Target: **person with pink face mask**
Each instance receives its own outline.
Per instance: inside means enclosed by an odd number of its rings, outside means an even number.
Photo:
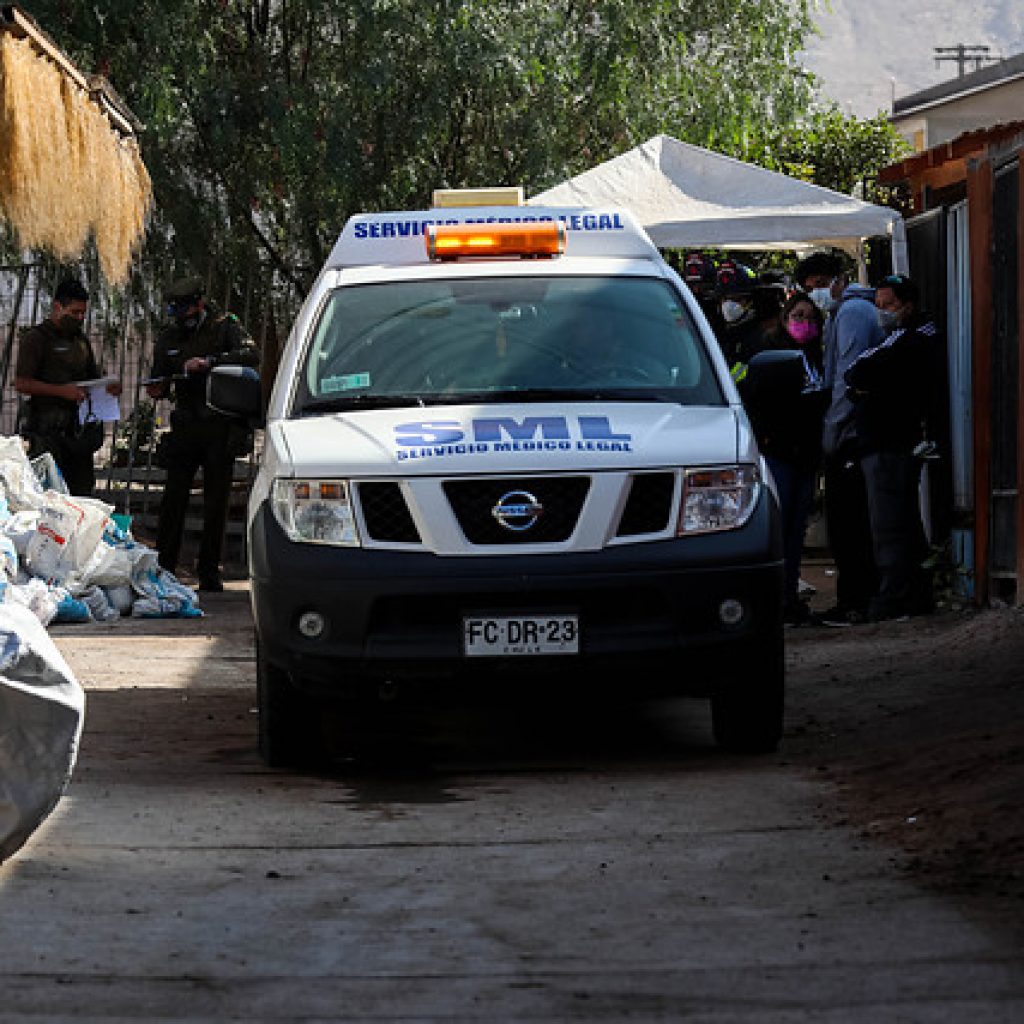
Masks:
[[[761,451],[775,480],[781,512],[785,563],[785,594],[784,617],[788,625],[811,624],[812,618],[808,605],[799,598],[800,565],[808,517],[812,506],[816,479],[821,457],[822,421],[830,396],[824,381],[822,340],[823,316],[818,306],[803,292],[795,292],[782,307],[778,330],[767,338],[767,349],[798,351],[803,365],[803,383],[793,391],[762,393],[740,388]]]

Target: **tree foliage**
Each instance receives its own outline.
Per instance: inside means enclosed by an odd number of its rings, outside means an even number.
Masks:
[[[809,29],[809,0],[441,0],[430,4],[418,0],[43,0],[33,5],[33,15],[83,66],[107,74],[146,126],[142,142],[156,191],[158,218],[151,245],[164,244],[200,273],[212,268],[238,289],[257,260],[303,289],[320,266],[345,217],[358,210],[411,207],[427,203],[433,187],[511,183],[535,192],[662,131],[745,159],[762,155],[766,126],[793,126],[812,101],[813,84],[793,59]]]
[[[323,262],[346,217],[359,210],[414,208],[428,204],[432,188],[521,183],[532,194],[661,132],[846,193],[860,187],[870,200],[876,170],[902,155],[902,144],[884,116],[863,120],[815,104],[815,84],[795,58],[811,28],[811,0],[375,0],[42,0],[33,5],[33,15],[84,68],[106,73],[144,123],[143,152],[154,181],[158,209],[148,248],[211,278],[216,294],[238,295],[264,283],[270,269],[300,297]]]
[[[880,114],[868,119],[843,114],[836,106],[815,110],[795,124],[787,126],[763,138],[763,150],[756,159],[771,169],[848,194],[859,192],[866,201],[879,201],[888,198],[879,190],[875,177],[881,168],[900,159],[912,149],[898,134],[886,115]]]

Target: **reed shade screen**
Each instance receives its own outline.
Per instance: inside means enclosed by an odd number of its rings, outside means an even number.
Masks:
[[[121,137],[89,95],[35,49],[30,40],[0,32],[0,211],[16,232],[22,247],[46,249],[63,260],[80,256],[90,236],[94,238],[102,272],[111,285],[127,279],[133,255],[143,239],[152,199],[151,181],[134,139]]]

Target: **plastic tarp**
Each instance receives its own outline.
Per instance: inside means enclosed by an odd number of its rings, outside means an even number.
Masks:
[[[857,256],[863,239],[898,234],[903,221],[896,211],[810,184],[682,142],[668,135],[658,135],[637,147],[529,199],[531,206],[625,207],[640,222],[656,245],[662,248],[802,249],[835,247]]]
[[[13,602],[0,605],[0,862],[16,852],[55,807],[66,787],[74,765],[83,723],[85,693],[34,612]]]

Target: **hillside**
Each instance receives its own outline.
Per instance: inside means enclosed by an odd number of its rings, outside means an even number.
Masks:
[[[957,64],[948,62],[936,65],[932,48],[959,44],[991,46],[991,55],[1006,58],[1024,51],[1024,4],[1019,0],[975,0],[970,5],[957,0],[840,0],[820,3],[816,19],[821,35],[810,43],[802,58],[806,67],[820,77],[823,96],[836,101],[843,110],[863,116],[891,110],[891,101],[957,76]]]

